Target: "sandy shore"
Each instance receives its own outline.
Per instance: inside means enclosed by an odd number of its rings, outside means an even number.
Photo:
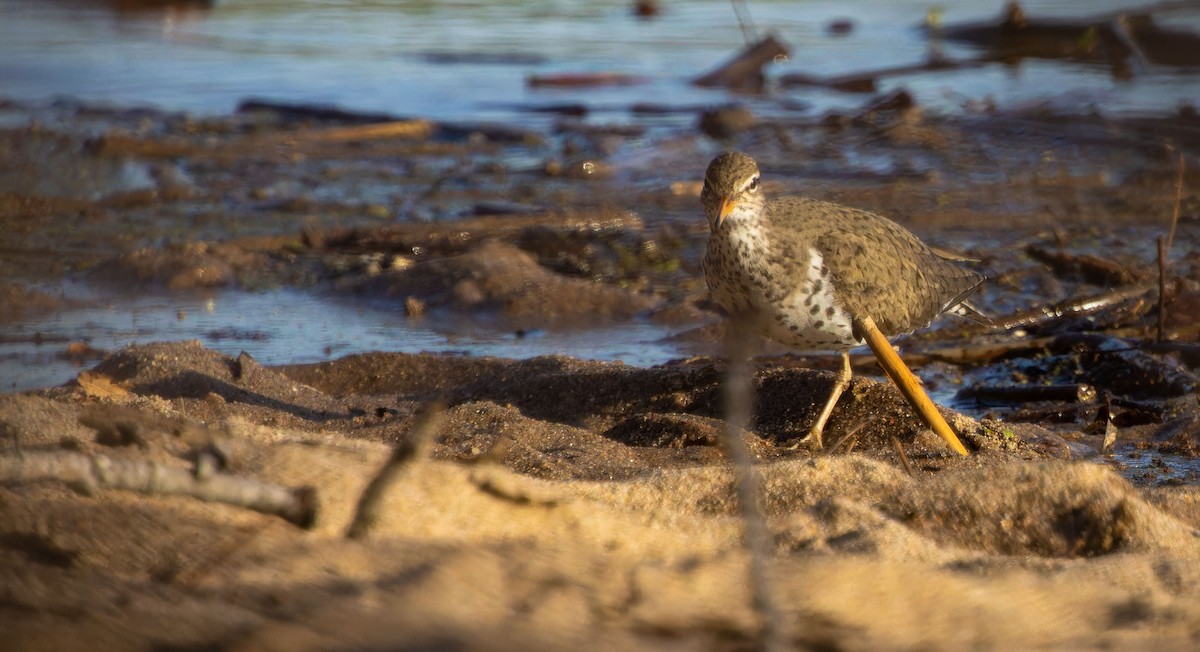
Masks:
[[[520,362],[435,356],[371,355],[323,365],[274,369],[216,354],[194,342],[136,347],[104,360],[80,385],[0,398],[8,439],[26,450],[192,469],[197,456],[221,461],[214,473],[315,490],[318,506],[311,530],[248,509],[179,497],[100,489],[88,497],[53,481],[0,489],[3,628],[11,648],[111,650],[214,647],[225,649],[751,649],[759,622],[750,600],[732,473],[714,439],[713,364],[686,364],[651,370],[557,358]],[[976,453],[967,459],[951,457],[931,434],[922,434],[892,388],[857,380],[847,410],[874,410],[902,436],[915,472],[908,476],[880,430],[852,454],[812,457],[750,432],[746,439],[758,460],[772,549],[766,568],[791,638],[799,649],[1192,649],[1200,639],[1200,493],[1195,486],[1137,489],[1104,465],[1047,458],[963,417],[953,419]],[[451,399],[431,456],[408,465],[384,499],[380,521],[365,539],[344,538],[360,494],[434,393]],[[798,396],[831,379],[827,372],[764,370],[757,374],[759,389],[775,384]],[[592,386],[576,405],[559,405],[545,387]]]

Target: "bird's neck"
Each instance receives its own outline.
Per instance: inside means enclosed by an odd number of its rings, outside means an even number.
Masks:
[[[765,204],[760,197],[741,201],[727,217],[722,227],[731,239],[752,238],[761,241],[766,241],[766,231],[764,227]]]

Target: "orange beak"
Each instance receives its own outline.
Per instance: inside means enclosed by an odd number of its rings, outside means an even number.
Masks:
[[[720,226],[726,218],[735,208],[738,202],[732,195],[727,197],[723,198],[718,215],[717,225]]]

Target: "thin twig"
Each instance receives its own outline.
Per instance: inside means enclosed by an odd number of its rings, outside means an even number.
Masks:
[[[730,0],[743,35],[746,44],[749,45],[753,43],[757,40],[757,31],[750,14],[745,0]]]
[[[1120,44],[1129,51],[1132,59],[1137,62],[1140,72],[1145,73],[1150,66],[1150,61],[1140,46],[1131,29],[1128,15],[1123,12],[1113,17],[1109,24],[1110,32]]]
[[[752,463],[750,452],[743,438],[743,433],[753,413],[753,393],[748,339],[735,324],[727,330],[726,349],[729,360],[729,369],[724,385],[726,419],[724,432],[726,449],[733,463],[737,496],[743,528],[743,543],[749,557],[748,577],[752,593],[753,605],[761,620],[760,628],[761,647],[768,652],[782,652],[788,648],[783,620],[775,603],[766,566],[771,547],[771,537],[758,501],[759,477]]]
[[[1186,165],[1184,155],[1180,151],[1178,158],[1177,174],[1175,188],[1175,198],[1172,219],[1169,228],[1166,245],[1166,249],[1169,254],[1174,239],[1181,211],[1181,198]]]
[[[861,429],[866,425],[867,421],[864,419],[859,421],[853,426],[836,442],[827,450],[826,455],[831,454],[839,448],[844,443],[852,437],[856,436]],[[850,449],[847,449],[848,454]]]
[[[412,464],[425,458],[444,417],[444,406],[439,403],[435,403],[427,408],[407,436],[393,448],[392,454],[375,476],[367,485],[360,496],[354,517],[346,533],[346,538],[361,539],[369,535],[381,518],[383,501],[388,490]]]
[[[914,476],[914,471],[900,442],[894,435],[890,435],[890,440],[908,476]]]
[[[1166,310],[1166,268],[1167,246],[1163,236],[1159,235],[1157,239],[1158,285],[1158,301],[1156,342],[1160,343],[1164,341],[1165,320]]]
[[[205,501],[227,504],[281,517],[303,528],[311,527],[316,520],[316,491],[309,487],[292,488],[263,482],[249,478],[217,473],[198,474],[190,470],[143,460],[122,459],[63,451],[0,455],[0,484],[56,480],[64,482],[77,491],[89,495],[106,488],[132,491],[150,495],[182,495]]]
[[[1164,340],[1165,320],[1167,259],[1174,239],[1181,211],[1181,202],[1182,190],[1186,165],[1184,155],[1180,151],[1178,158],[1174,203],[1171,221],[1165,243],[1161,235],[1157,240],[1158,270],[1158,307],[1156,341],[1161,344]]]

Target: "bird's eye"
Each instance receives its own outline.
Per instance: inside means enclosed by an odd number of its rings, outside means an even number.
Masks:
[[[750,181],[747,188],[751,193],[757,190],[759,186],[759,176],[754,176]]]

